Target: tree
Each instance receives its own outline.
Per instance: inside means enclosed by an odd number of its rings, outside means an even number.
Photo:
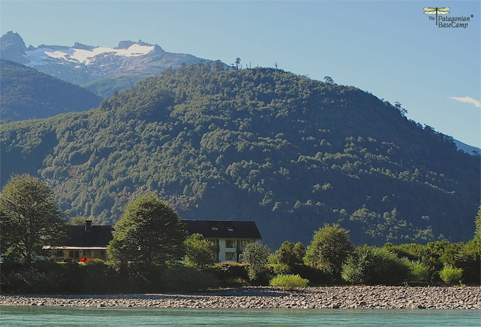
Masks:
[[[200,268],[204,268],[215,263],[216,263],[216,253],[217,249],[215,245],[210,241],[204,238],[202,234],[195,233],[188,237],[185,242],[186,252],[186,261],[190,264],[196,267]]]
[[[401,116],[405,117],[407,115],[408,111],[407,109],[403,108],[401,103],[397,101],[395,103],[395,108],[400,111]]]
[[[238,56],[235,61],[235,66],[234,66],[236,70],[238,70],[241,62],[241,60]]]
[[[259,241],[256,241],[251,243],[247,244],[243,252],[243,256],[245,261],[249,264],[249,268],[248,275],[251,280],[258,280],[262,278],[262,275],[267,271],[266,264],[267,266],[269,256],[271,252],[268,246]]]
[[[481,205],[478,210],[477,217],[476,215],[475,222],[475,226],[476,226],[475,230],[475,234],[474,238],[475,242],[477,242],[478,245],[481,245]]]
[[[139,197],[128,205],[120,219],[114,226],[114,236],[107,248],[109,258],[116,264],[125,264],[128,262],[134,262],[148,266],[159,265],[164,265],[168,262],[182,259],[185,253],[184,242],[186,238],[186,231],[176,212],[165,202],[159,199],[153,194],[147,194]]]
[[[325,83],[332,84],[334,84],[334,80],[329,76],[325,76],[324,79]]]
[[[66,223],[63,218],[63,214],[55,203],[54,196],[50,188],[38,178],[26,174],[19,176],[14,176],[10,180],[4,187],[0,195],[0,224],[1,232],[0,236],[1,244],[1,253],[14,258],[18,258],[27,265],[30,265],[36,257],[45,254],[46,254],[42,247],[57,244],[64,236]]]
[[[342,268],[342,265],[346,259],[352,252],[355,249],[349,239],[349,231],[341,227],[337,224],[325,224],[324,226],[314,233],[313,239],[307,249],[305,260],[308,265],[319,268],[339,276]]]
[[[305,247],[299,242],[296,244],[286,241],[281,244],[280,248],[276,252],[277,260],[279,264],[283,264],[287,266],[291,269],[297,265],[303,264],[303,258],[306,254]]]
[[[480,205],[477,215],[475,219],[475,225],[476,225],[474,238],[465,244],[464,244],[455,257],[455,267],[462,269],[463,282],[469,284],[475,284],[480,282],[481,270],[481,207]]]
[[[220,60],[216,60],[215,62],[214,60],[213,66],[213,70],[214,72],[218,72],[224,70],[224,65]]]
[[[94,219],[91,217],[75,216],[77,217],[74,217],[70,218],[69,224],[73,226],[80,226],[85,225],[86,221],[89,220],[94,224]]]

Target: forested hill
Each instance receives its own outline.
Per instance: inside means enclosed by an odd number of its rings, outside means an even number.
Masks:
[[[11,61],[0,59],[0,117],[2,121],[14,121],[38,118],[45,118],[54,116],[61,113],[84,111],[98,107],[102,98],[87,90],[78,86],[65,82],[36,70]]]
[[[183,219],[217,219],[256,220],[265,243],[276,249],[285,240],[308,243],[314,231],[327,222],[337,222],[350,231],[351,240],[357,244],[374,244],[430,241],[444,238],[455,241],[472,239],[476,214],[480,197],[480,159],[457,151],[451,138],[409,120],[394,106],[356,88],[320,82],[279,70],[265,68],[212,72],[211,65],[206,64],[165,70],[160,77],[149,78],[133,88],[104,100],[98,109],[41,120],[1,125],[2,184],[6,182],[11,174],[27,172],[40,175],[52,185],[63,210],[68,210],[70,216],[93,216],[100,224],[112,223],[120,217],[126,204],[138,194],[153,191],[174,205]]]

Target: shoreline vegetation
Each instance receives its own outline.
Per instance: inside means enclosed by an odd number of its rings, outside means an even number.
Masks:
[[[306,247],[300,242],[296,243],[285,241],[274,253],[261,241],[248,242],[242,250],[242,263],[218,262],[219,248],[201,234],[188,235],[176,212],[164,201],[152,194],[138,197],[127,206],[124,214],[114,227],[113,238],[106,247],[107,261],[97,258],[83,258],[77,263],[73,255],[59,263],[45,247],[58,243],[67,227],[47,185],[36,178],[25,175],[13,178],[2,190],[0,203],[2,235],[1,242],[0,286],[2,294],[163,294],[167,292],[182,294],[211,290],[208,298],[198,298],[199,293],[190,296],[187,302],[142,302],[141,306],[193,307],[274,308],[280,307],[331,308],[367,307],[374,308],[442,308],[447,298],[449,305],[445,308],[479,308],[479,288],[468,288],[480,283],[481,208],[475,220],[476,226],[474,238],[466,244],[441,241],[425,244],[386,244],[382,247],[368,246],[356,246],[349,240],[349,231],[336,224],[326,224],[314,233],[311,243]],[[345,284],[352,285],[426,286],[431,285],[470,285],[465,288],[424,288],[430,292],[412,292],[418,288],[360,288],[338,287]],[[2,300],[20,305],[65,305],[72,302],[48,300],[33,301],[27,296],[4,296]],[[74,305],[95,305],[92,301],[73,301]],[[98,302],[100,306],[114,306],[117,302]],[[223,290],[218,298],[212,290]],[[241,293],[237,293],[236,287],[243,287]],[[280,296],[278,289],[288,293]],[[455,295],[461,289],[464,296]],[[127,301],[127,307],[137,302]],[[235,293],[228,293],[226,287]],[[261,288],[268,285],[272,288]]]
[[[131,294],[87,295],[64,295],[0,294],[0,306],[34,306],[57,307],[92,307],[105,308],[114,307],[137,308],[168,308],[191,309],[270,309],[274,308],[293,309],[433,309],[481,310],[481,288],[477,286],[451,287],[440,286],[420,287],[388,286],[331,286],[327,287],[311,287],[292,289],[287,289],[271,287],[249,287],[222,289],[206,292],[188,293]]]

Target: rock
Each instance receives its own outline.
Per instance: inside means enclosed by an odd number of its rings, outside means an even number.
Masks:
[[[468,309],[481,310],[481,303],[479,299],[479,287],[436,287],[422,288],[373,286],[371,287],[315,287],[307,288],[301,292],[290,293],[280,289],[264,287],[248,287],[238,290],[223,290],[215,293],[195,294],[160,294],[138,295],[76,296],[43,296],[33,297],[25,295],[10,295],[0,294],[0,306],[53,306],[106,307],[110,306],[121,307],[195,308],[217,308],[221,309],[236,308],[281,308],[314,309],[328,308],[335,309],[426,309]]]

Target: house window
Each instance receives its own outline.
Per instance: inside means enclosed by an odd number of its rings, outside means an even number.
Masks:
[[[213,231],[218,231],[218,227],[217,226],[213,226],[211,227]]]
[[[235,241],[233,240],[226,240],[226,248],[235,248]]]
[[[230,232],[234,232],[234,231],[233,227],[227,227],[227,231]]]
[[[235,252],[226,252],[225,255],[225,260],[227,261],[231,261],[235,260]]]

